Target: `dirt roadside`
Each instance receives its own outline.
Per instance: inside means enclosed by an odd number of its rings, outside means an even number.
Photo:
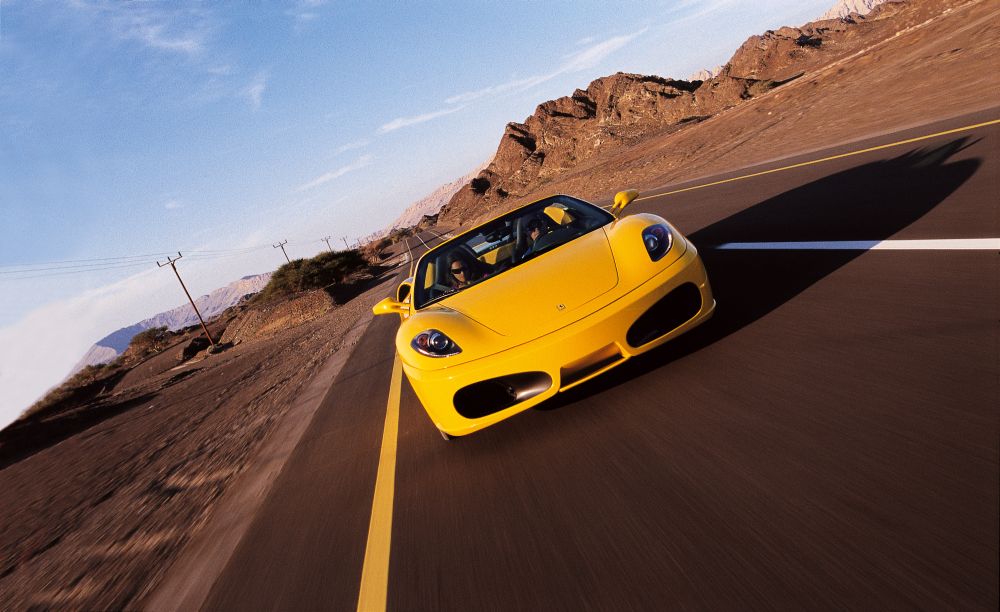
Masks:
[[[263,340],[245,343],[162,376],[140,382],[120,392],[127,408],[83,431],[0,470],[0,517],[0,609],[50,608],[115,609],[139,607],[178,556],[207,523],[224,493],[236,487],[252,497],[264,495],[273,471],[280,468],[284,446],[294,446],[295,430],[308,424],[310,399],[323,394],[332,381],[330,365],[340,353],[343,360],[371,315],[371,306],[388,293],[396,271],[389,271],[375,285],[349,302],[313,320]],[[230,518],[237,522],[245,515],[236,510]]]

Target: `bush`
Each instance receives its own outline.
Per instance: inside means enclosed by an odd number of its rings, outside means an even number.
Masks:
[[[310,259],[298,259],[282,266],[273,274],[268,284],[260,293],[258,299],[265,301],[308,290],[324,288],[337,283],[342,283],[351,275],[368,269],[368,263],[358,250],[346,250],[346,251],[322,253]]]

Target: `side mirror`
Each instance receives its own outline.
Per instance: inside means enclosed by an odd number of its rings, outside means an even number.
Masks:
[[[409,306],[407,305],[387,297],[375,305],[372,310],[375,315],[396,314],[402,315],[409,312]]]
[[[638,191],[633,189],[634,190],[619,191],[614,198],[614,203],[611,209],[611,214],[618,218],[620,217],[623,210],[627,205],[638,197],[639,193]]]
[[[397,290],[397,294],[396,301],[403,303],[407,302],[411,292],[412,288],[412,281],[408,280],[402,282],[399,286]]]

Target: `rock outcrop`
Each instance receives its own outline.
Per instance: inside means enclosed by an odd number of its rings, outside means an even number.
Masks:
[[[493,161],[475,178],[459,191],[442,211],[442,218],[451,219],[456,213],[474,208],[479,201],[501,200],[523,195],[545,180],[579,164],[610,147],[631,144],[655,130],[696,120],[720,111],[735,100],[748,96],[754,80],[720,77],[705,88],[702,83],[635,74],[618,73],[594,81],[584,90],[577,90],[572,95],[543,103],[522,123],[511,123],[507,125]]]
[[[677,80],[658,76],[620,73],[594,80],[585,90],[576,90],[572,95],[542,103],[523,123],[508,123],[492,162],[455,194],[439,215],[442,221],[458,223],[496,213],[532,193],[548,181],[598,156],[670,130],[680,130],[856,51],[871,19],[879,19],[901,3],[887,3],[876,8],[868,18],[854,13],[846,17],[814,22],[798,28],[785,27],[748,38],[716,75],[706,80]]]

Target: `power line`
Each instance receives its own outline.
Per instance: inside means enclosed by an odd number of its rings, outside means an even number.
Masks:
[[[25,274],[32,273],[27,276],[22,276],[0,277],[0,280],[5,281],[33,279],[54,276],[60,276],[72,274],[82,274],[107,270],[124,269],[130,268],[145,267],[149,265],[149,260],[146,261],[120,264],[115,264],[106,266],[89,268],[80,270],[75,270],[48,272],[40,274],[34,274],[34,270],[13,271],[12,274],[16,274],[20,273]]]
[[[12,274],[26,272],[35,272],[52,270],[91,269],[98,269],[106,265],[130,263],[147,263],[152,258],[169,254],[165,252],[145,254],[98,258],[51,261],[45,262],[18,264],[6,264],[0,265],[0,274]],[[188,253],[196,253],[205,258],[213,256],[240,255],[267,247],[266,245],[231,249],[192,250]]]
[[[94,265],[100,265],[100,262],[109,263],[116,261],[127,260],[133,260],[142,258],[159,257],[168,253],[165,252],[161,253],[155,253],[136,255],[101,258],[53,261],[21,264],[1,264],[0,268],[46,266],[56,264],[70,264],[94,262]]]

